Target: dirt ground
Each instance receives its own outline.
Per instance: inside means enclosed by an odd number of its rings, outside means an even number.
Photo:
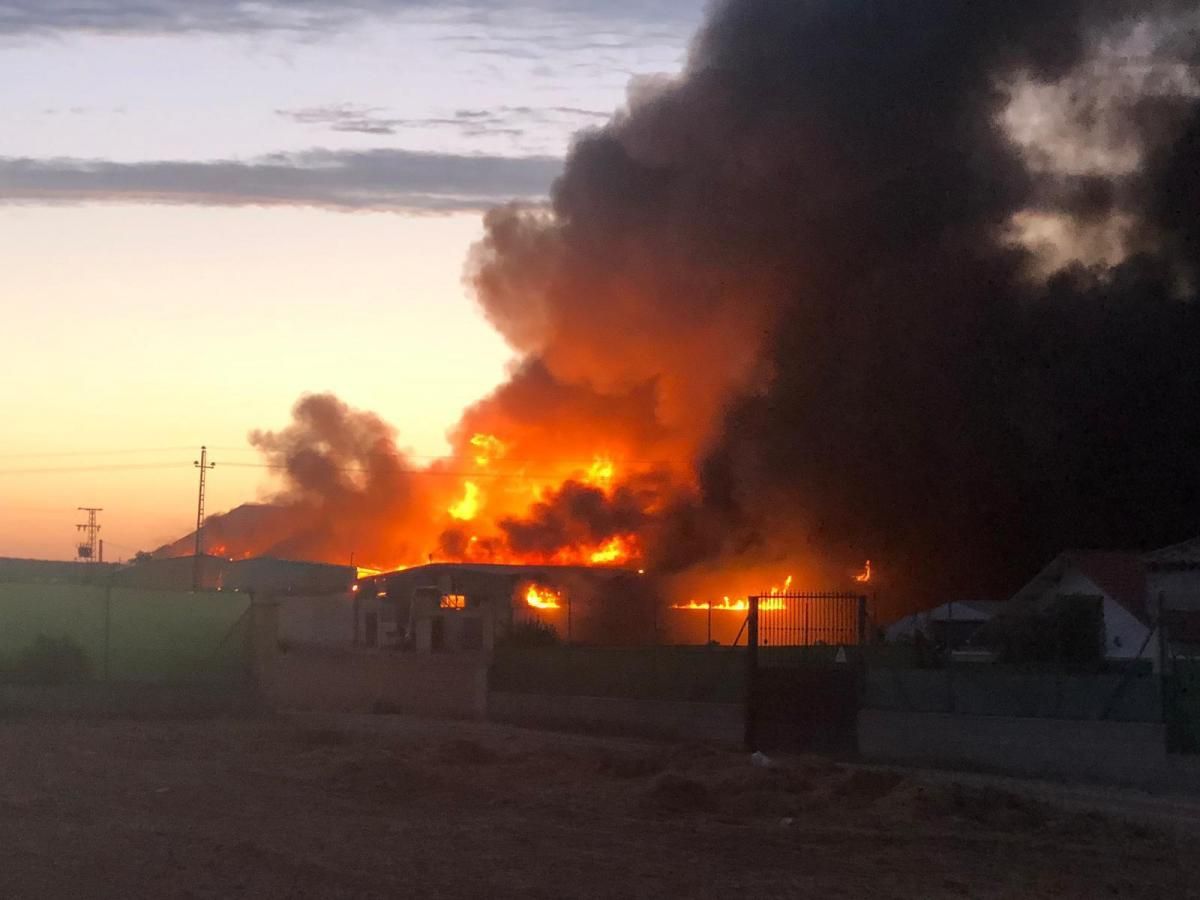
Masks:
[[[1057,803],[1031,782],[1014,789],[979,780],[844,766],[816,758],[774,760],[770,768],[755,767],[747,755],[696,747],[555,734],[475,723],[443,723],[382,716],[328,719],[73,722],[33,719],[0,721],[0,898],[179,897],[777,897],[1199,897],[1200,873],[1195,829],[1147,826]]]

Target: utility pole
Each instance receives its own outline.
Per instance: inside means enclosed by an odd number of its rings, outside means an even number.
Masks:
[[[215,468],[215,464],[207,461],[207,447],[202,445],[200,459],[194,462],[194,466],[199,469],[199,483],[193,571],[193,591],[200,590],[201,574],[202,540],[202,529],[204,521],[204,516],[206,485],[206,475],[208,470]]]
[[[87,562],[95,562],[97,557],[97,547],[98,533],[101,527],[97,521],[97,515],[104,509],[80,507],[78,511],[88,512],[88,523],[76,524],[77,532],[80,537],[77,546],[77,558]]]

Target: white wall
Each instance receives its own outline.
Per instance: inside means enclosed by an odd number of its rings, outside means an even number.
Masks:
[[[1157,647],[1154,639],[1146,640],[1149,629],[1138,619],[1081,572],[1069,567],[1057,584],[1047,588],[1038,602],[1048,604],[1061,595],[1075,595],[1098,596],[1103,598],[1102,606],[1105,631],[1105,657],[1109,659],[1125,660],[1137,658],[1157,660]],[[1146,646],[1139,655],[1144,641]]]

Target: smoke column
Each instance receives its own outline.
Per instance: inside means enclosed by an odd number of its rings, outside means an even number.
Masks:
[[[386,426],[327,397],[301,401],[293,428],[252,440],[289,473],[285,490],[268,508],[293,523],[266,543],[300,552],[376,542],[377,555],[418,562],[435,549],[442,558],[560,559],[561,550],[623,539],[649,567],[674,573],[717,572],[799,560],[806,579],[831,587],[870,557],[891,611],[957,596],[1001,596],[1064,547],[1145,548],[1200,532],[1200,220],[1200,97],[1195,3],[1085,0],[736,0],[715,5],[679,76],[634,80],[626,107],[603,127],[578,135],[548,207],[510,205],[491,211],[465,272],[484,313],[520,356],[511,380],[465,412],[441,470],[540,472],[539,489],[477,480],[461,499],[480,512],[446,518],[462,481],[411,476]],[[612,478],[587,478],[588,459],[599,453],[615,462]],[[479,435],[496,439],[494,459],[476,456]]]
[[[952,592],[997,593],[1065,546],[1152,546],[1196,533],[1200,512],[1200,332],[1195,297],[1198,252],[1196,14],[1192,4],[1137,2],[779,2],[740,0],[716,6],[679,78],[633,84],[627,112],[577,141],[548,211],[507,208],[493,212],[470,269],[484,312],[515,348],[539,361],[555,379],[605,392],[652,384],[658,420],[700,472],[695,498],[675,506],[652,551],[660,564],[682,569],[705,561],[806,554],[841,567],[872,556],[898,603],[916,603]]]

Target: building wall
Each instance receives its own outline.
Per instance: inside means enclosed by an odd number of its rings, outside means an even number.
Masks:
[[[306,595],[286,595],[276,598],[279,610],[279,640],[289,645],[306,646],[351,646],[355,640],[355,603],[353,594],[347,592],[342,594]]]

